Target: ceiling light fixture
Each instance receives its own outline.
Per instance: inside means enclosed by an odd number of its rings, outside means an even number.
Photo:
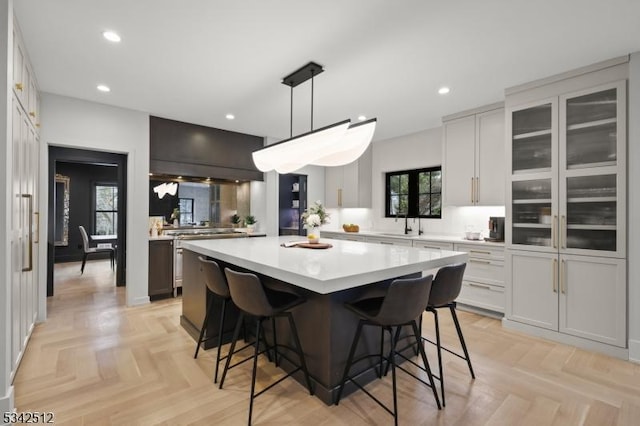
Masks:
[[[313,113],[314,77],[324,71],[321,65],[311,62],[282,79],[282,83],[291,88],[291,111],[290,138],[286,140],[270,145],[252,153],[255,166],[261,171],[266,172],[274,169],[281,174],[291,173],[307,165],[313,165],[329,167],[347,164],[354,161],[362,155],[369,145],[375,132],[376,122],[375,118],[357,123],[353,123],[348,119],[313,131]],[[311,131],[297,136],[293,138],[293,88],[311,78]]]
[[[104,31],[102,34],[105,39],[111,42],[117,43],[121,41],[121,37],[116,33],[112,31]]]
[[[447,94],[450,92],[450,88],[445,86],[446,87],[441,87],[438,91],[438,93],[442,95]]]
[[[107,86],[103,84],[100,84],[96,87],[98,91],[105,92],[110,92],[111,89]]]
[[[358,118],[359,121],[364,121],[366,120],[366,116],[364,115],[359,115]]]
[[[228,120],[232,120],[236,118],[235,117],[233,114],[226,114],[225,118]]]
[[[167,194],[174,196],[176,195],[178,187],[178,184],[174,182],[170,182],[168,183],[163,183],[154,187],[153,190],[158,196],[159,199],[161,199]]]

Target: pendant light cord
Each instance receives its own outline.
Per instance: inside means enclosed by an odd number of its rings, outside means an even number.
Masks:
[[[311,131],[313,131],[313,118],[314,98],[314,72],[312,69],[311,73],[312,77],[311,75]]]
[[[290,138],[294,137],[293,136],[292,132],[293,124],[293,86],[291,86],[290,97]]]

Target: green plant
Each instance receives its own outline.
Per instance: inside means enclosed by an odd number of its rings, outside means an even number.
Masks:
[[[320,201],[317,201],[307,209],[304,212],[301,216],[304,228],[307,229],[317,227],[324,224],[329,223],[330,214],[326,212],[325,208]]]
[[[240,216],[236,215],[238,214],[233,214],[231,218],[231,221],[232,223],[237,225],[240,224],[241,220]]]
[[[179,220],[180,216],[180,212],[179,208],[174,208],[170,218],[170,220],[177,219]]]
[[[248,225],[253,225],[258,222],[257,221],[254,216],[250,215],[247,215],[245,218],[245,224]]]

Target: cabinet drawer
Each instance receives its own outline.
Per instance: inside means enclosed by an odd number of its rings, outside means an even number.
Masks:
[[[368,242],[382,244],[393,245],[408,246],[412,246],[412,240],[408,239],[390,238],[367,237],[365,241]]]
[[[485,245],[459,244],[455,244],[455,250],[469,253],[469,258],[489,259],[504,260],[504,251],[503,247],[488,247]]]
[[[461,292],[456,301],[460,303],[493,311],[504,313],[505,305],[505,296],[503,287],[496,286],[464,280],[462,284]]]
[[[434,249],[445,250],[453,250],[453,243],[440,242],[440,241],[437,242],[431,241],[413,240],[413,247],[420,248]]]
[[[502,287],[504,287],[505,275],[504,262],[500,260],[486,259],[469,256],[464,276],[466,280],[476,281]]]

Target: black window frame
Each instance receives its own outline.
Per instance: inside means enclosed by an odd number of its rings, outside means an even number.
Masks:
[[[385,174],[385,209],[384,213],[386,218],[404,217],[404,214],[392,214],[390,210],[391,196],[391,177],[401,175],[408,175],[408,202],[407,217],[412,218],[442,219],[442,165],[432,167],[416,169],[387,172]],[[430,186],[429,195],[440,194],[440,214],[433,214],[429,215],[419,214],[419,200],[420,196],[419,187],[419,174],[427,172],[440,172],[441,182],[440,187],[440,191],[433,191]]]
[[[117,182],[104,182],[94,181],[92,188],[92,202],[91,206],[92,222],[92,235],[98,235],[97,224],[98,223],[97,216],[98,213],[115,213],[116,217],[114,221],[114,233],[105,235],[117,235],[118,231],[118,222],[117,215],[119,214],[118,207],[118,201],[117,197],[119,197],[118,190],[119,190]],[[115,188],[116,192],[116,200],[113,210],[97,210],[97,187],[111,187]]]
[[[195,216],[194,207],[194,198],[183,197],[178,199],[178,205],[180,213],[180,224],[194,223],[194,214]],[[183,211],[182,206],[182,200],[190,202],[191,207],[190,212],[187,212]],[[187,214],[191,216],[191,220],[187,221],[185,218]]]

